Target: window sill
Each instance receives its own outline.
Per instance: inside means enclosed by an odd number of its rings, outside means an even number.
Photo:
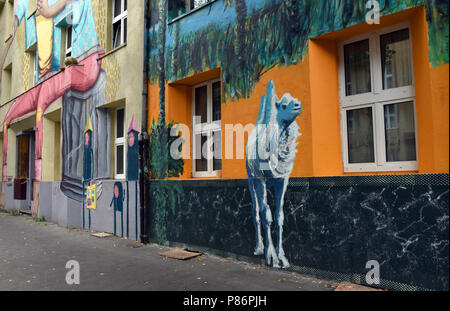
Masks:
[[[393,172],[416,171],[418,171],[418,162],[404,162],[396,165],[386,166],[379,166],[367,164],[365,165],[346,165],[344,168],[344,174],[349,173],[378,173],[387,172],[385,173]]]
[[[125,43],[123,44],[118,47],[111,50],[103,55],[102,58],[104,58],[114,53],[123,48],[127,46],[127,43]]]
[[[219,171],[207,172],[191,172],[191,178],[195,180],[202,179],[221,179],[222,177],[222,170],[217,170]]]
[[[207,7],[212,5],[213,3],[217,1],[218,0],[211,0],[211,1],[200,6],[196,8],[173,19],[166,24],[170,25],[184,18],[201,10]]]
[[[12,38],[12,34],[8,34],[6,37],[4,42],[5,44],[9,42],[8,41]]]

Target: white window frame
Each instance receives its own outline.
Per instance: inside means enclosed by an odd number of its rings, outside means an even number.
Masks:
[[[124,22],[127,18],[127,8],[126,11],[124,7],[125,5],[125,0],[120,0],[121,6],[120,12],[121,12],[118,16],[114,17],[115,11],[115,1],[113,0],[112,11],[112,49],[115,49],[120,47],[125,44],[126,44],[125,39],[125,31],[124,26],[125,22]],[[120,23],[121,31],[119,40],[119,44],[116,46],[114,45],[115,41],[114,25],[117,23]]]
[[[400,24],[369,33],[357,36],[339,43],[339,78],[341,121],[343,168],[345,173],[360,172],[407,171],[414,171],[418,170],[418,155],[417,122],[414,74],[414,67],[411,30],[409,21]],[[413,102],[414,110],[414,118],[416,150],[416,161],[409,161],[387,162],[386,157],[384,105]],[[381,52],[380,39],[382,35],[398,31],[404,29],[408,29],[409,33],[412,82],[410,86],[401,87],[383,90],[381,60]],[[349,163],[348,147],[347,118],[347,110],[372,107],[374,148],[374,163],[359,163],[357,164]],[[345,45],[357,42],[365,39],[369,39],[371,82],[371,92],[367,93],[348,96],[346,94],[346,89],[344,49]]]
[[[124,180],[126,177],[126,135],[125,130],[126,132],[125,122],[126,118],[124,117],[126,116],[124,107],[120,107],[122,108],[117,108],[115,111],[115,126],[114,147],[114,153],[115,157],[114,162],[114,175],[116,180]],[[118,175],[117,170],[117,147],[119,146],[123,146],[123,173]],[[117,137],[118,129],[117,115],[119,110],[123,110],[124,115],[123,130],[123,137]]]
[[[222,170],[213,170],[214,161],[213,154],[213,145],[214,141],[213,138],[214,132],[220,132],[222,138],[222,133],[221,120],[217,121],[213,121],[213,84],[222,80],[218,79],[213,79],[193,86],[192,105],[192,176],[195,178],[202,178],[219,177]],[[210,137],[207,141],[208,145],[209,155],[207,159],[208,170],[204,172],[196,171],[196,161],[195,157],[196,153],[196,147],[197,141],[195,136],[199,134],[206,134]],[[203,123],[196,123],[195,116],[195,91],[197,88],[207,86],[207,122]],[[223,139],[221,139],[222,148],[223,146]]]

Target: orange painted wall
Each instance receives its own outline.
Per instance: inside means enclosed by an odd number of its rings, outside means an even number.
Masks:
[[[251,99],[242,99],[236,102],[228,102],[222,106],[222,131],[225,132],[225,124],[231,124],[240,123],[244,125],[250,123],[255,124],[258,114],[262,97],[266,94],[268,82],[273,79],[278,97],[281,98],[284,93],[289,93],[294,97],[299,99],[302,103],[303,107],[303,111],[297,120],[302,135],[299,139],[298,151],[292,176],[310,176],[312,173],[311,126],[311,105],[309,85],[309,61],[307,56],[304,61],[289,67],[282,67],[273,69],[263,75],[260,81],[256,85]],[[245,160],[223,160],[222,178],[226,179],[241,178],[247,178]]]
[[[255,124],[259,110],[261,97],[265,95],[268,82],[273,79],[279,97],[288,92],[303,103],[303,111],[297,120],[301,130],[297,156],[291,177],[401,174],[422,173],[449,173],[449,127],[448,110],[449,90],[448,79],[449,69],[447,64],[432,68],[428,56],[428,30],[423,6],[381,18],[381,25],[372,25],[362,24],[316,38],[309,41],[309,54],[296,65],[276,67],[266,72],[255,86],[251,98],[222,104],[222,134],[224,138],[226,124]],[[416,98],[419,171],[347,173],[343,172],[341,137],[338,72],[338,41],[399,23],[409,21],[411,25]],[[220,70],[216,69],[203,74],[176,81],[166,87],[166,101],[167,121],[174,121],[191,125],[192,85],[221,75]],[[222,179],[236,179],[247,178],[244,159],[223,160]],[[153,84],[150,88],[149,105],[149,117],[157,117],[159,87]],[[183,179],[191,178],[191,162],[187,159]],[[225,141],[223,137],[223,152],[225,152]],[[248,135],[244,137],[246,143]]]
[[[431,83],[430,66],[428,54],[428,47],[427,24],[425,18],[425,10],[417,11],[411,19],[411,28],[413,52],[414,72],[416,99],[416,105],[417,125],[418,129],[417,136],[419,167],[419,172],[432,172],[434,165],[434,150],[433,146],[434,142],[433,109],[434,109],[433,100],[433,95],[431,91]]]
[[[167,95],[166,114],[167,121],[174,121],[181,124],[185,124],[190,126],[191,115],[192,99],[192,90],[191,86],[185,85],[167,85]],[[191,178],[191,159],[184,159],[184,173],[180,178],[184,179]],[[186,142],[191,141],[190,132],[184,132],[180,134],[182,134],[183,138]],[[190,154],[190,144],[184,144],[183,147],[183,152],[187,152],[187,154]]]
[[[148,90],[148,127],[147,131],[150,132],[150,127],[153,120],[156,122],[158,120],[159,108],[159,86],[160,85],[157,84],[153,85],[149,85]]]
[[[433,135],[434,139],[434,168],[433,172],[438,173],[449,173],[449,64],[431,68],[431,85],[433,97],[433,115],[434,131]]]
[[[309,44],[310,62],[311,104],[312,150],[313,160],[312,164],[313,168],[312,176],[335,176],[342,175],[343,166],[342,160],[339,92],[338,69],[338,63],[339,65],[337,42],[333,40],[322,40],[310,40]]]
[[[428,27],[426,22],[425,11],[424,7],[416,10],[411,18],[411,27],[413,50],[414,72],[416,96],[417,129],[418,137],[418,149],[419,173],[449,173],[449,153],[448,149],[449,143],[449,115],[448,103],[449,97],[449,76],[448,65],[443,65],[433,68],[429,60],[428,43]]]

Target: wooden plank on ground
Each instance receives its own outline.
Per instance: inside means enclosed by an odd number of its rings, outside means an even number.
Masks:
[[[98,238],[104,238],[112,236],[112,234],[103,232],[99,233],[92,233],[91,235]]]
[[[159,254],[159,255],[167,258],[171,258],[179,260],[188,260],[202,255],[202,253],[186,251],[187,250],[176,249],[172,249],[166,252],[160,253]]]

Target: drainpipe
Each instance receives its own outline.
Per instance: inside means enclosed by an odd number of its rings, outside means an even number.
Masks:
[[[143,82],[142,97],[141,136],[139,141],[140,169],[139,179],[140,185],[140,239],[142,243],[147,244],[149,241],[148,233],[149,229],[148,223],[149,211],[147,198],[148,198],[147,190],[148,182],[145,172],[148,172],[147,162],[148,156],[146,144],[148,144],[148,135],[147,131],[148,129],[148,96],[149,52],[149,46],[148,29],[150,16],[149,11],[149,6],[150,0],[144,0],[144,39],[143,66]]]

